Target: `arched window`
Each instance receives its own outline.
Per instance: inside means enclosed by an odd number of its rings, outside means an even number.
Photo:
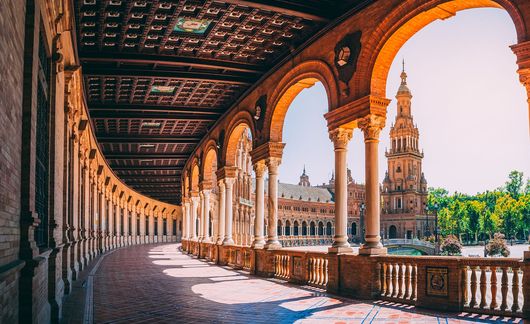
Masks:
[[[316,234],[316,229],[315,222],[312,221],[310,224],[310,234],[311,236],[315,236]]]
[[[319,222],[318,225],[318,234],[319,236],[323,236],[324,234],[324,226],[322,222]]]
[[[331,222],[327,222],[326,227],[326,234],[327,236],[331,236],[332,234],[332,226]]]
[[[357,225],[354,221],[351,226],[351,232],[352,236],[356,236],[357,234]]]
[[[308,232],[307,234],[307,223],[304,221],[303,220],[302,227],[302,236],[307,236]]]
[[[299,236],[299,225],[298,221],[296,221],[294,222],[293,235],[295,236]]]
[[[280,220],[278,220],[277,227],[277,232],[278,236],[282,236],[283,234],[282,228],[282,224]]]
[[[290,236],[291,234],[291,224],[289,220],[286,221],[285,230],[285,236]]]

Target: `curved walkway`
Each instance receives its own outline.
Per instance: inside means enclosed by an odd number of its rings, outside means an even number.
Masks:
[[[306,287],[294,286],[275,279],[267,279],[251,276],[247,273],[201,261],[179,252],[179,244],[157,244],[129,247],[118,250],[103,259],[94,278],[93,296],[94,300],[94,322],[99,323],[297,323],[436,323],[494,322],[495,318],[487,317],[483,318],[425,313],[406,306],[359,301],[338,297]]]

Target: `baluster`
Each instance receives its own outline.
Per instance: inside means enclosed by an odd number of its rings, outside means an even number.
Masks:
[[[397,297],[398,292],[397,283],[397,278],[398,274],[397,263],[393,263],[392,268],[393,266],[392,277],[392,293],[393,291],[392,297]]]
[[[468,266],[463,266],[461,269],[461,286],[462,298],[462,302],[464,306],[467,305],[468,301]]]
[[[490,309],[496,309],[498,305],[497,304],[496,298],[497,292],[497,279],[496,272],[497,268],[495,266],[491,266],[490,268],[491,272],[490,284],[491,288],[491,298]]]
[[[501,305],[500,307],[501,311],[505,311],[508,308],[507,303],[508,283],[508,276],[507,272],[508,268],[506,267],[502,267],[501,287],[501,294],[502,298]]]
[[[512,269],[513,273],[512,282],[512,293],[513,297],[512,312],[517,312],[519,308],[519,272],[519,267],[513,267]]]
[[[471,291],[471,298],[470,302],[469,307],[473,308],[474,307],[477,305],[476,297],[477,289],[477,285],[476,266],[472,266],[471,269],[471,281],[470,285]]]
[[[380,282],[381,292],[381,296],[385,296],[386,294],[386,265],[384,262],[381,264],[380,273]]]
[[[479,306],[480,309],[484,309],[487,304],[486,303],[486,294],[487,286],[486,277],[486,273],[487,267],[485,266],[481,266],[480,268],[481,272],[480,281],[480,286],[481,300]]]
[[[412,267],[411,280],[412,284],[411,289],[411,300],[415,300],[417,295],[417,265],[413,263]]]
[[[329,275],[328,268],[328,261],[329,263],[328,259],[324,259],[324,285],[326,285],[327,286],[329,278],[328,275]]]
[[[290,278],[291,273],[290,270],[291,270],[290,263],[290,256],[286,256],[286,264],[287,274],[287,278]]]
[[[309,261],[309,265],[308,269],[309,267],[308,282],[311,284],[313,281],[313,268],[312,264],[313,260],[312,258],[309,258],[308,263]]]
[[[389,263],[385,263],[386,273],[386,295],[384,296],[391,296],[391,266]]]
[[[392,297],[392,296],[394,293],[394,286],[392,283],[392,277],[394,270],[394,265],[391,263],[389,263],[388,266],[388,276],[386,279],[386,281],[388,289],[388,297]]]
[[[317,266],[318,278],[317,285],[322,285],[323,281],[323,270],[322,272],[323,264],[323,260],[320,258],[318,258],[318,268]]]
[[[405,265],[405,294],[403,297],[404,299],[408,299],[410,292],[410,287],[409,289],[410,283],[410,265],[411,264],[407,263]]]
[[[403,265],[398,263],[398,298],[402,298],[403,296]]]

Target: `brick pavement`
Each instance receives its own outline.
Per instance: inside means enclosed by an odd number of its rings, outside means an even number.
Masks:
[[[216,266],[180,253],[178,243],[136,246],[122,249],[106,257],[103,261],[95,277],[94,292],[94,317],[96,323],[299,323],[463,323],[476,322],[489,323],[509,320],[490,317],[475,317],[464,314],[446,315],[434,314],[420,311],[408,306],[353,300],[335,296],[310,288],[287,284],[279,280],[254,277],[242,271],[236,271],[229,268]]]

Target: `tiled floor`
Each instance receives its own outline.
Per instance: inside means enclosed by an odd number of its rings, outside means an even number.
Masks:
[[[180,253],[177,244],[162,244],[130,247],[119,250],[105,257],[95,277],[94,294],[94,317],[97,323],[296,323],[452,323],[509,321],[488,317],[475,317],[464,314],[446,315],[435,315],[418,311],[407,306],[391,305],[358,301],[337,297],[305,287],[296,286],[283,283],[277,280],[254,277],[242,272],[209,264]]]

